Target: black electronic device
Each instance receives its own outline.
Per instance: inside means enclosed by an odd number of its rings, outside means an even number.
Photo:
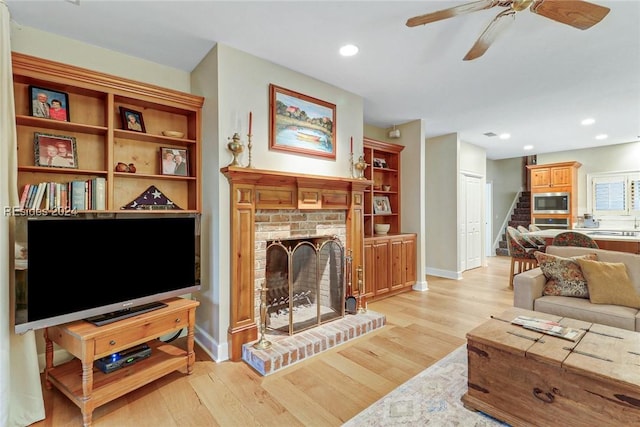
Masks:
[[[146,344],[142,344],[123,351],[115,353],[97,360],[93,363],[104,373],[110,373],[123,367],[137,362],[150,356],[151,354],[151,348]]]
[[[98,316],[101,324],[112,314],[119,315],[110,320],[117,320],[137,313],[140,306],[191,293],[200,289],[200,215],[192,213],[143,214],[80,213],[75,216],[66,217],[50,215],[16,217],[15,236],[24,253],[22,262],[16,268],[15,332],[20,333]]]

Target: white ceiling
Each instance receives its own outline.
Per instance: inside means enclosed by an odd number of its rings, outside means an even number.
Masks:
[[[216,43],[221,43],[329,83],[363,97],[365,123],[384,128],[424,118],[426,137],[458,132],[461,140],[486,148],[488,158],[496,159],[629,142],[640,140],[640,1],[592,1],[612,9],[603,21],[585,32],[526,11],[518,12],[514,24],[491,46],[485,55],[473,61],[461,61],[484,28],[504,8],[498,7],[412,28],[404,25],[408,18],[468,2],[460,1],[135,1],[60,0],[50,1],[6,0],[14,22],[190,72]],[[358,45],[361,52],[355,57],[341,58],[336,51],[346,42]],[[488,132],[512,134],[509,141],[483,135]],[[597,122],[590,127],[580,126],[581,119],[592,116]],[[599,132],[610,135],[604,142],[594,139]],[[522,148],[527,144],[535,146],[531,152]]]

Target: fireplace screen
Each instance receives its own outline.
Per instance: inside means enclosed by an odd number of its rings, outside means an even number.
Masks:
[[[322,236],[314,237],[282,240],[267,242],[266,259],[266,282],[267,328],[293,334],[301,331],[344,316],[344,286],[345,282],[344,249],[339,240],[334,237]]]

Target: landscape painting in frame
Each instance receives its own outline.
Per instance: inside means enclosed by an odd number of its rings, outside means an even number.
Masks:
[[[317,99],[271,84],[270,89],[270,149],[284,151],[299,154],[315,156],[335,160],[336,156],[335,124],[336,108],[334,104]]]

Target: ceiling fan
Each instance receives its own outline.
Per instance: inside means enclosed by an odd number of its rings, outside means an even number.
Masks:
[[[465,61],[475,59],[483,55],[489,47],[497,38],[515,19],[515,14],[528,8],[531,12],[570,26],[583,30],[588,29],[602,20],[610,12],[609,8],[580,0],[481,0],[410,18],[405,24],[409,27],[414,27],[498,6],[507,8],[496,16],[489,24],[463,59]]]

